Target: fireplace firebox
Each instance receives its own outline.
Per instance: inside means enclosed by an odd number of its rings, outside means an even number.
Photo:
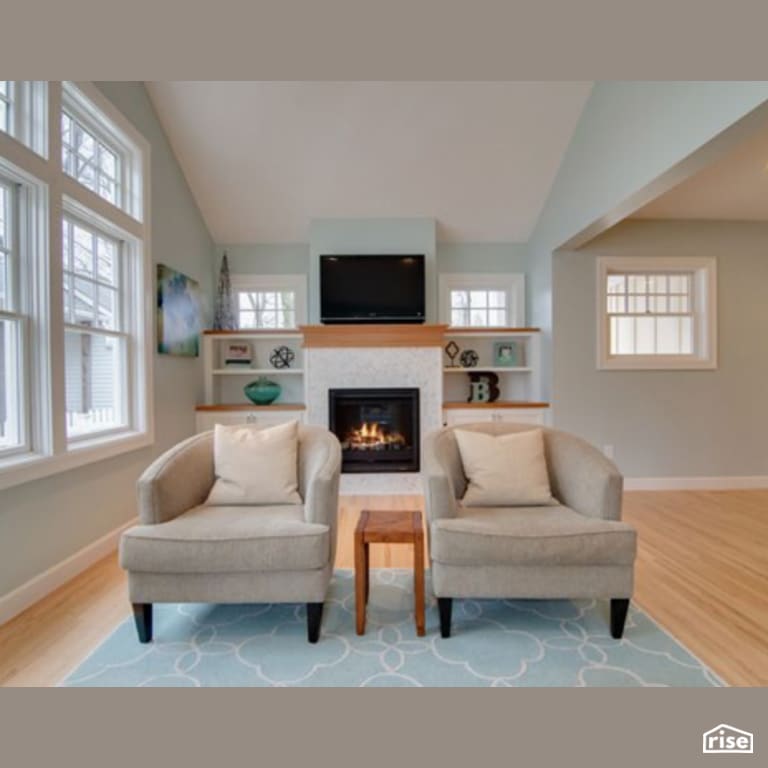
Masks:
[[[342,447],[342,472],[418,472],[420,467],[419,408],[419,392],[418,388],[388,389],[329,389],[329,427],[339,439]]]

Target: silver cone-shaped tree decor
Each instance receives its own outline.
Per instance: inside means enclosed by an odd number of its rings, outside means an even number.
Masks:
[[[234,309],[229,267],[226,251],[223,255],[219,274],[213,326],[215,330],[234,330],[238,327]]]

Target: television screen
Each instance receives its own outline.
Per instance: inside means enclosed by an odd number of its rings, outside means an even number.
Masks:
[[[321,322],[330,323],[423,323],[425,311],[424,255],[321,255],[320,261]]]

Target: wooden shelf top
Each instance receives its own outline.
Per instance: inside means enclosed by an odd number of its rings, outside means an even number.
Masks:
[[[490,336],[514,334],[523,334],[527,335],[541,332],[541,328],[536,327],[448,327],[445,333],[446,336],[461,335],[479,335]]]
[[[499,367],[479,365],[475,367],[453,367],[447,366],[443,368],[444,373],[472,373],[491,372],[512,373],[516,372],[521,373],[527,373],[532,372],[533,368],[522,366],[497,366]]]
[[[295,375],[299,375],[304,373],[303,369],[295,369],[287,368],[283,369],[251,368],[244,366],[233,366],[228,368],[221,368],[212,370],[213,375],[279,375],[291,374]]]
[[[497,401],[492,403],[482,402],[443,402],[444,409],[499,409],[503,408],[512,409],[528,409],[549,408],[549,402],[521,401]]]
[[[362,348],[379,347],[442,347],[447,326],[443,324],[340,324],[336,325],[311,325],[299,326],[304,336],[303,347],[358,347]]]
[[[306,405],[294,403],[274,403],[269,405],[241,404],[205,404],[196,406],[196,411],[201,412],[224,412],[228,411],[232,412],[245,411],[273,411],[277,410],[296,411],[301,411],[306,410]]]

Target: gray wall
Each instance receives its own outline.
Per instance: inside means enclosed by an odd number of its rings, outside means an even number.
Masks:
[[[9,592],[135,516],[135,481],[143,469],[162,451],[194,432],[194,407],[202,393],[201,360],[155,356],[155,402],[156,444],[151,448],[134,452],[2,491],[0,495],[0,595]],[[211,259],[213,243],[141,83],[103,82],[96,85],[151,143],[152,161],[151,188],[152,220],[152,255],[154,260],[174,267],[199,281],[210,306],[212,291]]]
[[[627,221],[613,228],[578,251],[559,253],[554,258],[554,411],[556,426],[580,435],[599,446],[613,445],[616,463],[628,477],[668,477],[768,475],[768,302],[765,297],[768,280],[768,224],[743,222]],[[713,371],[597,371],[596,366],[596,257],[603,255],[660,257],[679,256],[716,257],[718,274],[719,368]]]

